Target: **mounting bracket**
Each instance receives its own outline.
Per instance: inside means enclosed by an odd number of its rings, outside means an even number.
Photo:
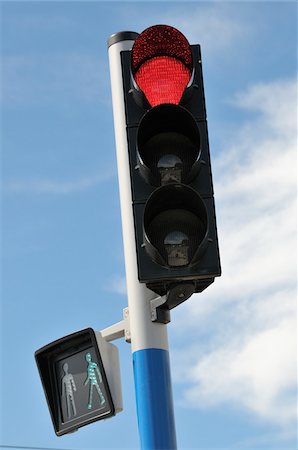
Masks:
[[[130,325],[129,318],[129,311],[128,307],[127,307],[123,309],[123,320],[108,327],[101,331],[101,334],[104,339],[108,342],[124,337],[126,342],[130,343],[131,341]]]
[[[195,291],[195,287],[194,283],[190,282],[183,282],[181,283],[172,284],[166,295],[157,297],[150,301],[151,313],[151,318],[152,322],[156,322],[166,324],[171,321],[170,316],[170,310],[177,306],[188,299]]]
[[[168,300],[167,296],[158,296],[150,301],[151,313],[151,318],[152,322],[156,322],[166,324],[170,322],[171,321],[170,316],[170,312],[168,308],[167,307],[167,300]]]

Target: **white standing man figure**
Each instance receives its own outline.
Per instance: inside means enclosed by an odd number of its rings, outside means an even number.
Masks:
[[[88,409],[91,409],[92,407],[93,388],[95,387],[99,396],[101,406],[105,403],[105,399],[100,388],[98,383],[97,378],[98,377],[99,382],[102,383],[102,377],[97,364],[94,362],[92,360],[91,354],[88,352],[85,357],[88,364],[87,373],[87,377],[84,383],[84,387],[85,386],[89,383],[89,393],[88,406],[87,404]]]
[[[73,417],[77,414],[76,409],[74,398],[74,393],[76,390],[76,386],[72,374],[68,373],[68,364],[64,362],[63,366],[63,370],[65,374],[62,379],[62,396],[66,396],[67,414],[69,420],[71,417],[71,408],[72,410]]]

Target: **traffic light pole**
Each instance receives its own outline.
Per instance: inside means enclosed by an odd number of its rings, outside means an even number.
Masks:
[[[121,211],[128,301],[135,388],[139,433],[142,450],[166,449],[173,450],[177,449],[176,440],[169,359],[169,351],[166,325],[151,321],[151,301],[156,297],[155,293],[139,282],[138,273],[132,203],[131,182],[130,175],[124,103],[123,84],[121,60],[121,52],[131,48],[138,33],[124,32],[111,36],[108,42],[109,46],[109,58],[116,145]]]

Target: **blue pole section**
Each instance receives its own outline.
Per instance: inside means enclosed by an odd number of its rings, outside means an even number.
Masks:
[[[152,322],[151,317],[150,301],[154,299],[157,295],[138,280],[138,270],[136,252],[136,244],[132,203],[132,196],[124,100],[121,52],[130,50],[138,33],[124,31],[112,35],[108,41],[113,108],[119,184],[125,263],[132,353],[133,357],[135,389],[141,450],[176,450],[176,439],[170,374],[167,325]]]
[[[168,351],[161,349],[152,348],[137,351],[133,353],[133,360],[138,421],[141,446],[142,450],[161,449],[173,450],[177,448],[173,407],[170,370]]]

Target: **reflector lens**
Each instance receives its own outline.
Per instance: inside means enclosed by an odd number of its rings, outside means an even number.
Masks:
[[[164,103],[168,103],[179,104],[182,95],[191,77],[191,72],[182,62],[172,57],[163,56],[151,59],[145,62],[138,71],[135,76],[135,80],[138,86],[143,92],[152,107]]]

